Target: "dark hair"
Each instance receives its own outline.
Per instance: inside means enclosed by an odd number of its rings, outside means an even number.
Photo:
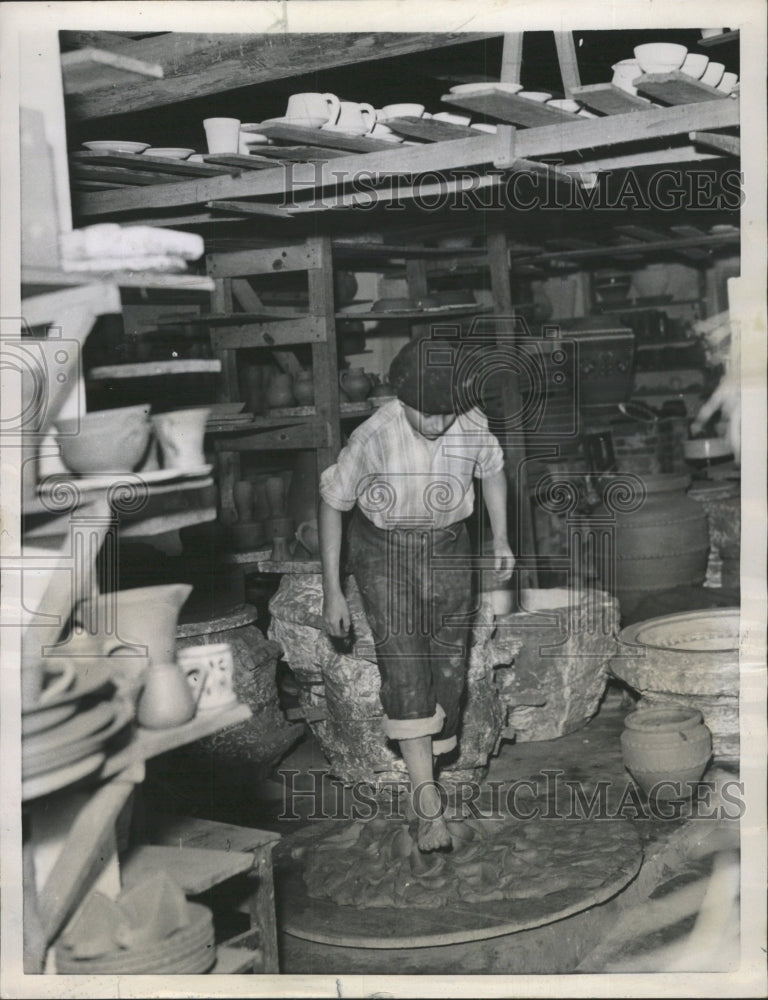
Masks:
[[[422,337],[411,341],[403,347],[392,362],[389,373],[389,381],[396,395],[403,403],[425,414],[449,414],[460,413],[470,408],[465,388],[457,378],[457,366],[460,343],[428,337]]]

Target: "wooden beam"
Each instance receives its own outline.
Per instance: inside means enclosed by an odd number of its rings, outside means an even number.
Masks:
[[[141,39],[121,47],[121,52],[137,59],[160,63],[164,72],[163,83],[143,82],[122,88],[117,101],[111,88],[72,97],[68,105],[75,120],[102,118],[158,107],[252,85],[269,83],[301,74],[319,73],[336,67],[389,58],[495,37],[493,33],[374,33],[370,32],[314,33],[279,32],[252,34],[210,34],[173,32],[155,37]]]
[[[500,76],[500,82],[519,83],[520,79],[522,62],[523,36],[522,32],[505,33],[503,43]]]
[[[689,132],[689,137],[695,145],[701,145],[736,156],[740,156],[740,137],[718,133],[698,131]]]
[[[542,261],[552,259],[587,259],[605,256],[627,256],[659,251],[674,251],[690,247],[704,249],[708,247],[715,248],[723,245],[738,244],[740,240],[740,233],[688,238],[677,238],[645,242],[641,240],[627,244],[599,247],[594,249],[576,250],[567,250],[532,254],[530,260]]]
[[[564,91],[566,98],[573,98],[573,90],[581,86],[576,51],[572,31],[556,32],[554,34]]]

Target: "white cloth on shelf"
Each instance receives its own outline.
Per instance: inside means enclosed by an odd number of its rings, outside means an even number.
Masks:
[[[204,239],[197,234],[149,226],[123,226],[112,223],[103,223],[62,234],[60,238],[61,255],[64,261],[74,261],[98,258],[137,258],[155,256],[179,258],[186,261],[199,259],[204,252]]]
[[[176,273],[185,272],[187,268],[187,263],[182,257],[167,255],[151,255],[118,257],[103,256],[74,260],[63,259],[61,267],[65,271],[100,272],[129,271],[138,272],[151,271],[165,273]]]

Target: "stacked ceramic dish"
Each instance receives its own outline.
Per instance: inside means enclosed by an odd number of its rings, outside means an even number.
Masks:
[[[637,89],[634,83],[642,74],[665,74],[679,72],[701,83],[717,89],[727,95],[735,93],[738,88],[738,74],[726,72],[724,64],[710,60],[705,54],[689,52],[685,46],[673,43],[657,42],[637,46],[634,50],[634,58],[624,59],[612,66],[614,85],[631,94],[637,95]]]
[[[186,159],[195,153],[195,149],[178,147],[151,147],[149,143],[118,140],[95,140],[82,143],[86,148],[93,152],[104,154],[131,154],[135,155],[144,154],[149,157],[182,160]]]
[[[68,688],[37,705],[22,710],[22,799],[28,800],[64,787],[96,771],[104,762],[108,743],[128,725],[134,714],[133,706],[117,698],[107,670],[94,659],[82,666],[76,664]]]
[[[55,956],[57,972],[63,974],[196,974],[207,972],[216,960],[212,912],[205,906],[188,902],[179,886],[164,872],[158,872],[132,888],[123,891],[115,901],[96,891],[90,894],[63,933],[56,947]]]

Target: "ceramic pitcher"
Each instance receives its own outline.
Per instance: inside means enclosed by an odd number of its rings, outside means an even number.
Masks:
[[[369,395],[371,388],[371,383],[370,378],[364,371],[363,367],[354,367],[340,373],[339,378],[340,386],[352,402],[359,402],[365,400]]]

